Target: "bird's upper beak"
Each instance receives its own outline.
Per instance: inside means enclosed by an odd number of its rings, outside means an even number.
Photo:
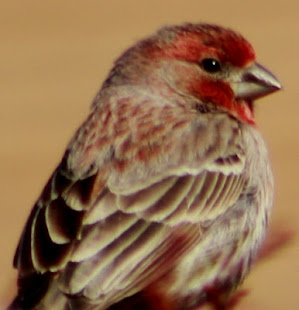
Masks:
[[[236,80],[232,82],[231,86],[235,94],[236,99],[253,100],[264,96],[281,89],[282,86],[275,76],[265,68],[258,63],[254,63],[253,65],[249,67],[244,70],[240,71],[240,74]]]

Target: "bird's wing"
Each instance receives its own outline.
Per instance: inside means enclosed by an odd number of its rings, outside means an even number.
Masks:
[[[130,295],[164,275],[176,261],[195,244],[199,242],[204,230],[205,223],[214,219],[233,206],[242,192],[246,181],[245,172],[244,145],[240,133],[240,125],[224,114],[178,115],[171,109],[166,109],[155,116],[153,110],[147,119],[136,118],[124,124],[119,117],[117,129],[109,130],[100,126],[107,126],[111,129],[109,109],[102,109],[99,116],[94,112],[80,130],[70,145],[62,162],[53,175],[31,213],[15,256],[15,266],[19,269],[21,277],[36,271],[40,273],[53,272],[60,272],[60,289],[69,294],[80,294],[89,299],[100,299],[102,303],[109,304]],[[124,120],[129,116],[123,113]]]

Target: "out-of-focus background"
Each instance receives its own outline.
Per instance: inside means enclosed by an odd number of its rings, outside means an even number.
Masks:
[[[0,291],[1,309],[6,305],[14,293],[15,272],[12,267],[14,251],[24,223],[33,204],[51,173],[60,159],[67,143],[77,127],[87,114],[91,100],[111,67],[113,61],[126,48],[144,36],[167,24],[204,21],[225,25],[241,32],[254,46],[260,62],[273,71],[280,78],[285,90],[260,100],[257,104],[257,120],[270,149],[276,180],[276,194],[272,225],[274,231],[291,229],[299,233],[299,163],[299,77],[299,4],[299,0],[269,1],[253,0],[249,1],[197,0],[155,0],[147,1],[137,0],[75,1],[65,0],[23,1],[0,1],[0,98],[1,102],[0,125],[0,206],[1,210],[0,225]],[[296,235],[293,241],[266,260],[257,265],[243,285],[251,292],[240,304],[238,309],[274,310],[283,309],[294,310],[299,308],[299,239]]]

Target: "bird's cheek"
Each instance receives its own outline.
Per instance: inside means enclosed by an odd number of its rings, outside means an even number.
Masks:
[[[213,104],[217,109],[222,110],[243,122],[254,124],[254,117],[252,109],[246,101],[237,101],[231,88],[227,83],[220,81],[198,80],[193,83],[189,85],[190,92],[195,96],[199,98],[203,103]]]
[[[220,81],[215,81],[202,79],[198,79],[193,81],[190,85],[190,90],[193,94],[204,102],[215,104],[216,106],[223,107],[230,109],[233,103],[234,99],[234,95],[229,85],[225,83]]]

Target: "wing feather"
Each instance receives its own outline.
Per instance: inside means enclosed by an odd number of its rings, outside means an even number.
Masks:
[[[115,258],[134,242],[151,224],[144,221],[140,220],[127,230],[122,233],[119,237],[103,249],[98,252],[97,255],[92,256],[91,258],[78,263],[69,264],[66,268],[61,280],[65,291],[73,294],[78,292],[87,287],[88,283],[94,279],[99,272],[104,276],[107,271],[113,266]],[[101,281],[104,281],[104,277]]]
[[[116,196],[107,189],[105,189],[101,195],[97,198],[95,203],[91,206],[89,210],[86,211],[85,216],[83,220],[83,225],[88,225],[96,223],[100,221],[104,220],[115,212],[117,211],[116,204]]]
[[[65,244],[70,242],[77,236],[78,228],[81,225],[82,213],[70,208],[60,196],[56,199],[51,201],[45,208],[45,223],[48,230],[49,236],[53,243],[60,244]]]
[[[158,221],[158,222],[162,221],[171,214],[175,211],[185,198],[185,195],[189,192],[194,180],[193,176],[183,176],[181,177],[175,177],[175,182],[171,188],[162,196],[160,196],[158,201],[148,209],[140,213],[141,217],[151,221]]]
[[[131,213],[140,213],[145,211],[152,206],[162,197],[176,184],[177,178],[175,177],[169,177],[153,184],[152,185],[142,189],[133,194],[129,195],[117,195],[117,204],[118,208],[126,212]]]
[[[123,233],[130,229],[135,225],[138,220],[138,218],[128,214],[124,214],[118,211],[107,217],[104,221],[100,221],[91,225],[87,225],[84,229],[82,235],[82,241],[79,241],[73,252],[72,259],[73,262],[79,262],[84,260],[94,255],[110,244],[116,239],[120,237]]]
[[[45,208],[40,208],[42,209],[38,209],[32,224],[31,231],[31,252],[32,262],[35,269],[43,273],[49,270],[52,271],[56,271],[61,268],[65,266],[68,261],[71,247],[71,243],[63,244],[57,244],[52,241],[48,232],[45,215]]]
[[[161,261],[156,264],[163,265],[163,259],[169,259],[165,253],[163,243],[166,242],[167,246],[171,248],[175,242],[172,241],[178,233],[185,238],[190,235],[184,233],[180,230],[181,225],[188,228],[188,222],[197,228],[192,231],[192,239],[195,234],[199,240],[203,230],[200,224],[209,221],[227,211],[235,203],[242,191],[240,178],[213,172],[205,172],[205,177],[196,176],[175,177],[176,181],[164,195],[160,196],[153,206],[144,211],[131,213],[126,213],[122,210],[117,211],[105,219],[91,225],[87,225],[82,234],[82,239],[78,243],[73,253],[72,261],[76,262],[67,266],[62,278],[62,287],[65,292],[75,294],[81,291],[90,299],[107,298],[119,290],[124,294],[131,292],[130,286],[136,288],[141,276],[148,269],[156,268],[153,263],[159,257]],[[231,196],[224,199],[230,203],[223,205],[220,197],[222,192],[227,186],[234,189]],[[139,285],[147,285],[162,275],[158,272],[154,277],[148,277]],[[193,204],[192,217],[188,213],[187,196],[193,197]],[[182,253],[188,249],[190,245],[184,247]],[[194,184],[201,185],[200,189],[193,186]],[[145,194],[146,202],[151,200]],[[211,217],[211,210],[215,207],[214,213]],[[216,202],[221,204],[216,209]],[[174,217],[175,212],[181,215]],[[162,214],[163,221],[159,222]],[[116,204],[119,200],[113,199]],[[135,200],[131,194],[130,199]],[[164,257],[160,256],[162,250]],[[113,210],[118,209],[114,205]],[[174,246],[178,250],[179,246]],[[208,206],[209,210],[204,209]]]

